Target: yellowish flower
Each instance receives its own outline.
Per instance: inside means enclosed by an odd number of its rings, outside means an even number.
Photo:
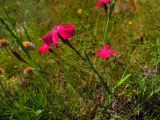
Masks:
[[[130,25],[134,22],[131,21],[129,21],[128,24]]]
[[[12,86],[17,85],[18,82],[18,78],[13,76],[14,77],[11,77],[8,81],[7,79],[4,83],[5,87],[9,88],[10,87],[14,87]]]
[[[83,11],[83,10],[79,8],[77,11],[78,16],[79,15],[82,15]]]

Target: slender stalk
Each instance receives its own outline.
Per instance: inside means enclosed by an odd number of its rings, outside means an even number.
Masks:
[[[85,62],[86,62],[86,59],[81,55],[79,51],[74,48],[71,44],[68,39],[63,39],[61,36],[61,34],[60,36],[58,32],[59,39],[60,38],[64,44],[68,46],[74,51],[75,51],[76,54]]]
[[[36,71],[36,73],[39,77],[41,81],[44,81],[44,77],[40,71],[42,71],[40,69],[36,64],[32,58],[32,57],[28,50],[25,48],[24,47],[22,43],[22,39],[20,38],[19,37],[16,33],[18,32],[14,33],[16,32],[13,31],[12,30],[2,17],[0,15],[0,22],[3,24],[13,37],[14,39],[15,37],[15,40],[20,46],[23,51],[26,55],[28,59],[30,64],[37,70],[39,71]],[[15,56],[19,57],[17,53],[13,52],[12,52]],[[21,59],[21,61],[25,62],[23,63],[29,63],[27,62],[26,62]]]
[[[108,91],[111,95],[111,92],[107,84],[107,83],[104,82],[104,78],[100,75],[94,66],[91,62],[87,54],[85,53],[87,52],[84,52],[86,57],[88,61],[88,63],[91,69],[96,73],[99,78],[102,85],[104,85],[105,91]]]
[[[68,46],[82,59],[92,70],[99,78],[100,82],[104,87],[105,91],[108,91],[109,94],[111,94],[111,92],[108,86],[104,81],[104,79],[98,72],[89,59],[89,58],[86,53],[86,58],[84,58],[76,48],[74,48],[68,40],[64,40],[58,33],[58,35],[64,44]]]
[[[109,13],[108,10],[108,6],[106,5],[104,5],[104,8],[106,16],[106,20],[105,24],[104,35],[103,39],[105,43],[109,43],[109,40],[106,40],[107,33],[110,19],[113,12],[115,6],[116,0],[114,2],[114,3],[109,6]]]
[[[113,13],[115,6],[115,5],[117,1],[118,0],[115,0],[113,4],[111,4],[110,12],[109,17],[111,17]]]
[[[108,7],[105,3],[105,5],[103,5],[106,16],[107,16],[108,12]]]
[[[14,50],[11,48],[9,49],[12,54],[20,61],[26,64],[30,64],[27,62],[26,61],[20,54],[19,54]]]
[[[7,8],[3,8],[8,19],[8,20],[12,26],[12,28],[16,34],[17,36],[18,34],[15,28],[9,15],[6,9]]]
[[[11,53],[9,51],[7,47],[5,47],[5,49],[7,53],[6,53],[8,57],[11,57]],[[14,64],[14,62],[12,58],[10,59],[13,64]]]
[[[106,19],[105,27],[104,31],[104,35],[103,39],[105,43],[109,43],[108,39],[106,42],[106,38],[108,29],[110,19],[109,15]]]
[[[58,55],[56,54],[58,53],[54,52],[50,47],[49,52],[53,54],[57,57],[63,62],[69,66],[71,66],[71,65]],[[60,66],[61,64],[57,59],[56,61]]]
[[[123,79],[127,71],[131,64],[130,64],[132,60],[134,54],[139,46],[140,42],[139,41],[136,47],[133,51],[128,63],[126,68],[125,69],[121,79]]]
[[[81,55],[79,51],[74,48],[70,43],[69,40],[67,45],[74,51],[75,51],[76,54],[85,62],[86,62],[86,59]]]
[[[25,48],[24,47],[22,43],[22,41],[12,30],[2,17],[0,15],[0,21],[6,28],[9,32],[14,39],[15,37],[15,40],[20,46],[25,54],[27,55],[28,59],[32,60],[32,58],[28,50]]]
[[[84,62],[90,67],[95,74],[99,77],[100,83],[104,86],[105,90],[106,91],[108,91],[111,95],[111,92],[108,86],[104,81],[104,78],[100,75],[96,69],[91,63],[86,61],[86,59],[85,59],[80,55],[82,54],[78,54],[79,53],[72,45],[71,49],[72,48],[74,52],[75,50],[75,53],[77,53]],[[73,49],[73,48],[74,48],[75,49]]]
[[[91,69],[96,73],[99,78],[101,84],[104,86],[106,92],[107,90],[109,93],[110,95],[111,93],[111,92],[107,84],[108,83],[105,83],[103,78],[102,77],[95,68],[96,67],[92,66]],[[91,66],[91,65],[90,64],[90,66]]]

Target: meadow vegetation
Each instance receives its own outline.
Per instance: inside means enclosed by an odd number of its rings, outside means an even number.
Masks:
[[[92,119],[97,120],[159,120],[160,118],[160,41],[160,0],[111,0],[111,6],[116,1],[112,14],[108,8],[109,21],[107,21],[105,12],[103,8],[96,5],[96,0],[7,0],[0,0],[0,119],[5,120],[11,119],[16,120],[33,120],[31,119],[45,120],[49,119],[53,120],[57,119],[72,120],[88,120]],[[81,59],[79,54],[65,44],[63,40],[58,42],[59,48],[51,47],[47,53],[39,54],[39,49],[44,41],[41,38],[51,31],[57,24],[76,24],[76,31],[74,37],[69,42],[86,60]],[[99,50],[103,48],[104,44],[110,44],[112,50],[116,50],[116,54],[111,56],[104,61],[96,55]],[[109,88],[110,92],[103,87],[107,84]],[[100,75],[104,81],[104,84],[100,79]],[[106,34],[104,31],[107,25]]]

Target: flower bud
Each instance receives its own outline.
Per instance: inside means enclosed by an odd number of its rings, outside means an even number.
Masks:
[[[24,43],[23,41],[23,46],[29,50],[34,50],[35,48],[35,46],[32,42],[26,41]]]
[[[83,12],[82,9],[79,8],[77,11],[78,16],[79,15],[82,15]]]
[[[10,43],[8,40],[4,39],[0,39],[0,47],[7,47]]]
[[[23,72],[25,75],[31,75],[33,72],[33,68],[31,67],[26,67]]]

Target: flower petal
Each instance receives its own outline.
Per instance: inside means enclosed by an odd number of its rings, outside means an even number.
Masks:
[[[49,33],[43,37],[42,36],[42,41],[43,39],[48,46],[54,45],[53,44],[53,37],[52,36],[54,35],[51,35],[55,32],[53,31]]]
[[[60,34],[62,38],[65,39],[69,39],[73,37],[74,37],[75,31],[75,25],[74,24],[71,24],[67,25],[61,25],[60,29],[58,30],[59,36]]]
[[[101,0],[97,2],[96,1],[96,5],[100,7],[102,7],[100,6],[107,4],[105,5],[110,4],[110,0]]]
[[[45,53],[49,51],[49,46],[45,43],[43,44],[42,45],[39,49],[39,54],[41,54]]]
[[[110,0],[101,0],[105,3],[103,4],[110,4]]]
[[[105,47],[97,53],[96,56],[100,56],[101,58],[105,60],[106,59],[111,55],[115,55],[116,53],[116,51],[114,50],[110,50],[110,45],[107,44],[103,46]]]
[[[57,34],[57,32],[54,32],[52,35],[53,45],[57,47],[58,46],[58,42],[59,38]]]
[[[108,50],[108,54],[111,55],[115,55],[116,53],[116,51],[114,50]]]
[[[102,1],[98,1],[100,2],[96,2],[96,5],[100,7],[104,4]]]
[[[96,55],[96,56],[100,56],[102,59],[106,59],[106,51],[104,50],[99,51]]]

